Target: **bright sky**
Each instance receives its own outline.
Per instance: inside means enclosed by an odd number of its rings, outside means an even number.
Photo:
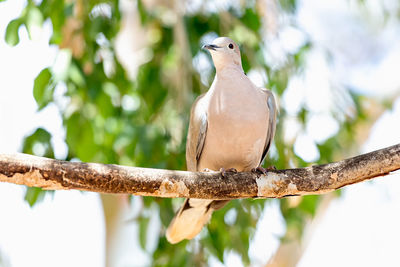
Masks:
[[[346,0],[336,1],[328,5],[317,0],[301,2],[298,17],[304,30],[309,33],[322,48],[331,50],[340,61],[334,65],[334,74],[329,74],[327,63],[323,60],[321,51],[317,50],[310,54],[309,64],[303,78],[294,78],[286,96],[282,100],[282,104],[291,108],[294,114],[301,101],[305,101],[310,109],[320,111],[318,115],[297,141],[294,148],[297,153],[310,161],[318,157],[314,144],[335,133],[338,128],[322,110],[327,104],[320,99],[329,99],[328,79],[339,80],[351,85],[361,92],[371,95],[389,95],[399,89],[400,77],[397,72],[400,68],[400,36],[397,23],[388,27],[382,32],[369,32],[369,28],[362,24],[360,16]],[[54,198],[49,196],[41,203],[31,208],[23,201],[24,187],[4,183],[0,185],[0,250],[13,267],[34,266],[104,266],[104,226],[100,201],[97,194],[74,191],[54,193]],[[351,186],[343,190],[343,196],[333,202],[318,225],[299,266],[399,266],[398,248],[400,217],[398,210],[400,206],[400,180],[397,174]],[[61,121],[54,106],[37,113],[32,93],[33,80],[42,68],[53,64],[57,50],[48,46],[49,26],[33,41],[28,40],[25,29],[20,30],[21,43],[13,48],[6,45],[3,39],[7,22],[19,15],[23,6],[24,0],[0,2],[0,125],[4,125],[0,133],[0,153],[20,151],[22,138],[39,125],[53,133],[56,155],[63,155],[65,151]],[[261,220],[249,252],[256,266],[261,266],[279,245],[277,237],[285,232],[277,201],[272,201],[266,206],[265,214]],[[385,113],[376,124],[362,151],[366,152],[400,142],[400,135],[393,125],[400,125],[400,100],[397,100],[393,110]],[[120,266],[134,265],[138,258],[145,260],[136,244],[126,256],[121,258]],[[235,254],[226,254],[227,266],[238,266]],[[129,228],[129,236],[134,237],[137,233],[137,228]],[[214,260],[210,260],[211,265],[222,266]],[[293,35],[289,34],[285,37],[289,43]],[[296,121],[288,124],[296,130]],[[330,121],[321,127],[321,121]]]
[[[65,192],[57,192],[52,199],[50,195],[41,203],[32,208],[23,200],[25,187],[2,183],[0,187],[0,252],[4,262],[11,264],[5,266],[103,266],[104,223],[102,219],[102,211],[98,195],[93,193],[82,193],[77,191]],[[0,153],[11,153],[20,151],[23,136],[29,134],[39,125],[44,127],[56,135],[55,141],[59,143],[62,136],[62,123],[54,107],[50,107],[40,113],[36,113],[36,105],[32,95],[33,81],[41,69],[52,64],[56,54],[56,50],[48,46],[49,29],[48,25],[40,36],[36,36],[35,41],[29,41],[25,29],[20,29],[21,44],[13,48],[6,45],[3,39],[7,22],[19,15],[25,1],[8,1],[0,4],[0,125],[3,125],[0,134]],[[63,152],[64,147],[59,144],[57,153]]]

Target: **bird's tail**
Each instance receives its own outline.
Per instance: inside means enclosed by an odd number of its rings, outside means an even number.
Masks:
[[[217,209],[221,208],[229,201],[221,200],[217,200],[191,199],[186,199],[185,202],[172,221],[169,226],[166,233],[166,237],[169,242],[173,244],[177,243],[185,239],[192,239],[200,232],[203,227],[209,220],[213,211]]]

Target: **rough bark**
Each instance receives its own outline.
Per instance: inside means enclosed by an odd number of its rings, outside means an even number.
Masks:
[[[118,193],[162,197],[184,197],[210,199],[262,198],[277,198],[294,195],[321,194],[335,190],[344,186],[387,174],[396,170],[400,169],[400,144],[333,163],[302,168],[269,171],[265,176],[249,172],[236,173],[228,173],[223,178],[220,172],[193,172],[131,167],[93,163],[71,162],[50,159],[23,154],[6,154],[0,155],[0,182],[6,182],[54,190],[71,189],[108,193]]]

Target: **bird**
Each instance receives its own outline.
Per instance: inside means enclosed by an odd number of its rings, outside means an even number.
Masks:
[[[249,171],[266,173],[267,170],[261,167],[275,135],[276,126],[277,108],[274,96],[271,91],[256,86],[245,73],[242,66],[239,46],[231,39],[227,37],[217,37],[211,44],[207,44],[202,47],[209,51],[216,70],[216,74],[212,84],[208,91],[197,98],[192,106],[190,116],[186,147],[186,162],[188,171],[221,171],[223,176],[228,172],[234,172]],[[221,208],[227,204],[228,200],[218,200],[196,199],[191,198],[186,200],[171,222],[166,232],[166,237],[169,242],[174,244],[186,239],[193,239],[209,221],[213,212]]]

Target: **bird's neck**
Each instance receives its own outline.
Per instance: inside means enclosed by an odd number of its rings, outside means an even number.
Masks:
[[[216,74],[212,85],[209,91],[209,95],[213,97],[219,97],[234,94],[246,93],[250,85],[251,87],[251,82],[245,74],[240,66],[230,66],[216,72]]]
[[[216,78],[224,79],[227,78],[229,79],[233,77],[239,77],[245,74],[242,67],[239,65],[235,64],[231,64],[227,66],[225,66],[222,68],[217,68],[216,71]]]

